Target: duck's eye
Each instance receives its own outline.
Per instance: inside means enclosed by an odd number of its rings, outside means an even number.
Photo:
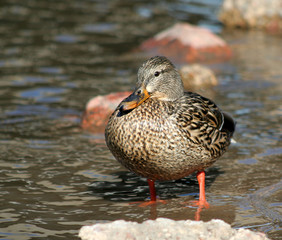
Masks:
[[[140,95],[142,92],[140,89],[137,91],[137,95]]]
[[[154,74],[154,76],[158,77],[160,74],[159,70],[158,72],[157,70]]]

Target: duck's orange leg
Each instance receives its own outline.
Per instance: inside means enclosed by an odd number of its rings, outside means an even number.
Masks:
[[[195,220],[198,221],[200,220],[200,212],[201,212],[203,208],[209,208],[209,204],[206,200],[205,193],[205,172],[203,171],[201,171],[197,173],[197,178],[199,185],[199,192],[200,190],[199,196],[199,200],[195,202],[194,201],[195,205],[198,205],[198,208],[195,214]]]
[[[156,195],[156,191],[155,184],[154,180],[148,179],[147,179],[149,187],[150,193],[150,201],[147,201],[139,205],[141,207],[143,207],[155,204],[159,202],[160,202],[165,204],[166,202],[167,201],[157,199]]]
[[[156,202],[156,193],[155,184],[154,180],[148,179],[147,180],[149,186],[150,194],[150,201],[152,202]]]
[[[199,199],[198,205],[203,207],[208,208],[209,206],[208,202],[206,201],[205,192],[205,172],[203,171],[197,173],[197,178],[199,185],[199,192],[200,190]]]

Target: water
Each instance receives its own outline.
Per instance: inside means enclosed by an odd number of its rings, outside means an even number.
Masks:
[[[189,21],[198,25],[207,27],[223,36],[232,46],[234,58],[229,62],[208,65],[217,73],[220,85],[211,90],[202,90],[209,95],[225,110],[229,111],[237,120],[236,144],[232,145],[227,153],[207,171],[207,197],[211,207],[201,213],[201,220],[221,218],[236,228],[242,227],[265,232],[272,240],[281,238],[281,186],[281,158],[282,154],[281,137],[281,85],[282,78],[281,59],[281,36],[269,35],[259,32],[223,31],[215,16],[221,1],[157,1],[153,4],[148,1],[47,1],[35,0],[23,1],[10,0],[0,2],[1,53],[0,58],[0,172],[0,206],[0,235],[2,239],[50,239],[75,238],[81,226],[111,220],[122,219],[140,222],[149,218],[164,217],[175,219],[193,219],[196,209],[188,207],[186,203],[198,197],[198,186],[194,175],[174,182],[161,182],[157,184],[157,192],[168,204],[142,208],[127,203],[144,200],[148,195],[148,188],[145,180],[130,173],[115,161],[105,144],[103,134],[92,134],[80,129],[80,119],[87,101],[93,96],[132,89],[136,78],[136,70],[143,60],[130,51],[147,38],[178,21]]]

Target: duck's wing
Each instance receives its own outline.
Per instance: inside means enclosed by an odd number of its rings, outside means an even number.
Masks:
[[[178,120],[185,125],[192,125],[189,127],[193,128],[193,125],[196,129],[200,123],[200,125],[205,124],[219,130],[221,130],[224,124],[224,116],[223,112],[219,109],[215,103],[209,99],[202,96],[196,93],[190,92],[185,92],[184,96],[177,101],[179,101],[177,111]]]
[[[230,117],[224,113],[218,108],[214,102],[198,94],[190,92],[186,92],[184,96],[177,100],[174,117],[176,118],[176,123],[181,131],[183,131],[190,140],[196,143],[200,143],[206,146],[213,146],[218,149],[222,149],[230,143],[230,139],[234,131],[235,127],[234,122],[231,117]]]

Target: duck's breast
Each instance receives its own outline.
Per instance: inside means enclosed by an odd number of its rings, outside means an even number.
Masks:
[[[142,176],[153,179],[165,180],[174,179],[178,179],[188,175],[193,172],[202,168],[206,163],[207,156],[203,147],[190,141],[187,135],[178,126],[169,106],[164,102],[156,102],[151,100],[123,115],[117,109],[110,118],[106,131],[106,139],[107,145],[119,162],[132,171]]]

